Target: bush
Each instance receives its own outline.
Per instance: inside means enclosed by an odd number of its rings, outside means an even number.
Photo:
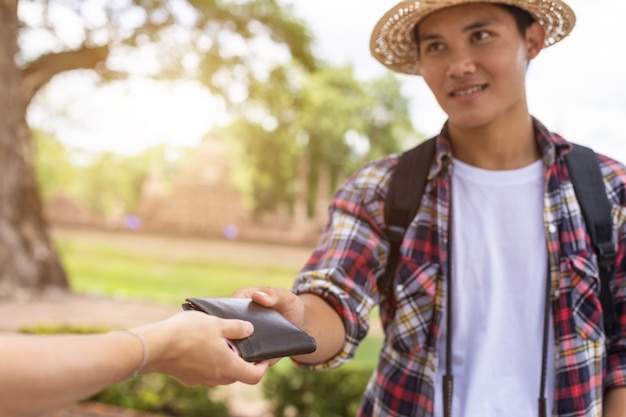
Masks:
[[[276,417],[296,416],[301,417],[351,417],[356,415],[362,396],[372,371],[368,369],[337,369],[322,371],[312,371],[291,367],[275,367],[270,369],[264,378],[263,387],[264,395],[275,405]]]
[[[141,375],[113,385],[89,399],[94,401],[149,413],[161,413],[169,416],[200,417],[225,417],[229,415],[227,406],[224,401],[211,398],[212,390],[204,387],[188,387],[174,378],[162,374],[153,373]]]
[[[76,334],[84,334],[103,333],[111,330],[111,329],[102,327],[92,326],[79,326],[59,324],[41,324],[39,325],[22,327],[18,329],[18,332],[26,334]]]

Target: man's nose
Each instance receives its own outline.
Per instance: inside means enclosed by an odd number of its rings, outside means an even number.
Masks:
[[[449,63],[447,68],[446,75],[453,78],[467,76],[465,75],[472,74],[476,69],[476,65],[474,60],[468,53],[464,52],[458,52],[452,55],[451,55]]]

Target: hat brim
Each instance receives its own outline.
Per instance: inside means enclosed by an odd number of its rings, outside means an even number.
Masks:
[[[512,5],[527,11],[546,29],[546,47],[555,44],[567,36],[571,31],[576,21],[575,13],[567,4],[560,0],[499,0],[495,1],[483,0],[406,0],[399,3],[388,11],[377,23],[372,33],[370,41],[370,49],[373,56],[380,62],[391,70],[405,74],[420,75],[421,71],[418,54],[418,48],[414,30],[415,26],[427,15],[444,8],[469,3],[492,3]]]

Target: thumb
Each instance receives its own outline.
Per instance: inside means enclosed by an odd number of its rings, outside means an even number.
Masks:
[[[246,321],[233,319],[224,320],[224,326],[222,330],[222,334],[225,338],[234,340],[243,339],[249,336],[253,333],[254,329],[252,323]]]

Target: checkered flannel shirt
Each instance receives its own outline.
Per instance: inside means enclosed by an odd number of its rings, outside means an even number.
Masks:
[[[382,324],[386,335],[379,361],[364,395],[358,417],[433,416],[434,380],[437,365],[436,350],[445,295],[446,257],[446,237],[452,163],[449,144],[445,125],[437,140],[436,156],[429,173],[429,180],[419,212],[408,229],[401,247],[401,259],[395,284],[394,300],[380,300],[376,280],[384,271],[390,244],[384,237],[384,204],[391,172],[397,163],[397,154],[368,164],[356,172],[335,195],[329,207],[330,220],[316,249],[294,283],[294,293],[314,293],[324,298],[342,317],[347,335],[342,351],[328,362],[308,367],[315,370],[336,367],[352,358],[360,341],[368,334],[370,314],[379,303]],[[617,271],[611,288],[622,328],[621,334],[611,343],[605,343],[599,297],[599,274],[595,259],[563,157],[572,146],[560,136],[550,132],[537,120],[533,120],[538,144],[545,167],[545,202],[544,215],[552,285],[553,326],[557,345],[554,415],[562,417],[601,416],[604,389],[626,385],[626,284],[625,280],[626,254],[626,171],[623,165],[605,156],[600,156],[601,168],[609,197],[613,206],[614,234],[618,239]]]

